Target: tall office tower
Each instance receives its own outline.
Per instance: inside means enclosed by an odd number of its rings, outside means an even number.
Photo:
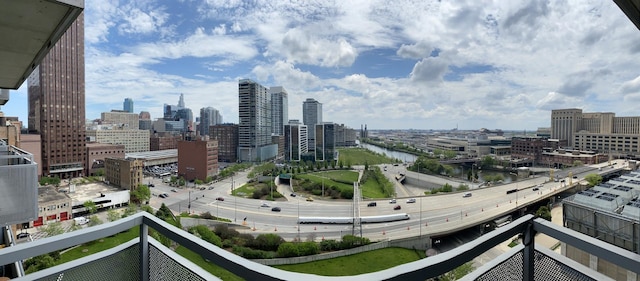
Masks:
[[[580,130],[580,126],[582,122],[582,109],[560,109],[558,110],[552,110],[551,117],[551,138],[556,139],[563,140],[567,140],[569,146],[574,148],[575,142],[574,137],[575,133]]]
[[[180,96],[179,101],[177,106],[180,108],[184,108],[185,107],[184,98],[184,94],[180,94]]]
[[[84,53],[84,17],[81,13],[60,39],[44,58],[41,63],[28,78],[28,91],[29,109],[28,126],[30,132],[40,134],[41,140],[42,171],[44,176],[57,176],[61,178],[76,177],[82,174],[86,163],[85,126],[85,76]]]
[[[337,124],[326,122],[322,124],[317,124],[314,129],[316,130],[315,159],[317,161],[331,161],[335,160]]]
[[[243,79],[239,81],[239,138],[238,157],[240,161],[262,161],[275,158],[277,151],[277,144],[273,144],[271,138],[272,131],[271,114],[271,97],[267,88],[249,79]]]
[[[308,138],[309,151],[315,151],[315,126],[322,123],[322,104],[312,98],[307,98],[303,103],[303,124],[309,128],[309,134]]]
[[[210,126],[219,125],[217,124],[222,124],[222,117],[217,109],[210,107],[200,108],[200,123],[199,127],[200,135],[204,136],[209,135]]]
[[[123,110],[130,113],[133,113],[134,109],[134,104],[132,99],[130,98],[125,98],[124,102],[123,103]]]
[[[271,97],[272,117],[272,130],[273,134],[282,136],[283,134],[284,126],[288,120],[288,94],[286,90],[281,86],[271,87],[270,90]]]
[[[301,161],[303,155],[308,153],[308,130],[307,126],[302,124],[297,120],[290,120],[288,124],[284,126],[284,157],[285,161]]]

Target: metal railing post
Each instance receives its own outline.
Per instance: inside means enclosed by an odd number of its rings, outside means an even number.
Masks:
[[[140,226],[139,244],[140,256],[140,279],[138,280],[144,281],[148,281],[150,277],[149,274],[149,265],[150,267],[149,259],[150,261],[149,254],[148,231],[148,227],[144,222]]]
[[[535,247],[534,243],[535,239],[535,231],[533,225],[533,221],[529,221],[524,231],[523,240],[524,249],[523,250],[523,280],[534,280],[534,265],[535,261],[534,257]]]

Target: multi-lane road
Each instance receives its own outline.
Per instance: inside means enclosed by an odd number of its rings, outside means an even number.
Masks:
[[[367,207],[368,201],[363,200],[359,204],[361,217],[399,213],[409,213],[411,220],[387,223],[366,224],[362,225],[363,235],[373,240],[408,237],[420,235],[439,235],[479,224],[490,218],[497,217],[510,212],[523,205],[558,192],[571,180],[576,183],[590,173],[598,172],[597,167],[588,167],[584,166],[573,172],[576,179],[565,178],[565,182],[548,182],[548,177],[541,176],[527,179],[513,183],[486,188],[471,190],[471,197],[463,197],[463,193],[423,196],[415,196],[417,191],[405,188],[397,194],[405,194],[410,197],[398,198],[396,203],[389,203],[389,200],[376,200],[377,207]],[[194,213],[208,212],[213,215],[229,219],[233,222],[244,227],[245,231],[256,233],[271,233],[276,232],[286,239],[293,239],[299,235],[303,240],[310,235],[334,239],[351,232],[353,227],[349,225],[297,225],[298,217],[350,217],[353,213],[353,200],[321,200],[317,198],[312,202],[308,202],[304,196],[290,197],[291,190],[288,185],[278,185],[277,190],[286,197],[279,201],[264,201],[231,196],[231,188],[241,186],[247,181],[247,172],[242,172],[234,176],[233,183],[228,179],[213,184],[213,189],[198,190],[193,188],[177,189],[176,192],[169,191],[173,188],[161,183],[159,179],[145,179],[154,183],[155,187],[150,189],[154,194],[169,193],[168,199],[152,196],[151,205],[157,208],[163,203],[176,212],[185,212],[189,210]],[[505,191],[514,189],[520,190],[509,195]],[[408,198],[416,198],[416,203],[407,203]],[[395,205],[401,205],[401,210],[393,210]],[[276,206],[282,210],[278,212],[271,211]],[[565,177],[569,175],[567,171],[558,176]],[[618,161],[618,167],[623,165],[625,161]],[[542,183],[538,191],[532,189]],[[262,203],[267,203],[270,207],[261,207]],[[223,197],[224,201],[216,200]]]

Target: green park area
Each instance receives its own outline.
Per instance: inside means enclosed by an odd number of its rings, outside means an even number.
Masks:
[[[288,271],[303,273],[315,274],[325,276],[348,276],[374,272],[390,268],[403,264],[415,261],[425,257],[424,252],[401,248],[385,248],[342,257],[307,263],[286,265],[274,266],[274,267]]]
[[[362,165],[368,164],[369,165],[388,164],[397,162],[397,160],[393,159],[382,154],[372,152],[372,151],[362,148],[344,148],[338,149],[339,155],[339,162],[342,162],[345,166]]]

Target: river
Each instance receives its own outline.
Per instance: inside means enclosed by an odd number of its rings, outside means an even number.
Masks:
[[[373,145],[365,143],[360,143],[359,146],[367,149],[374,152],[379,153],[391,158],[397,159],[404,162],[414,162],[418,157],[412,154],[406,153],[404,152],[388,150],[388,149]],[[481,171],[479,175],[482,181],[487,181],[484,178],[485,175],[489,175],[493,176],[498,174],[503,176],[504,179],[503,182],[506,183],[516,182],[516,176],[507,172],[497,171]],[[447,164],[454,168],[454,172],[456,176],[461,178],[466,179],[466,174],[469,168],[465,168],[464,166],[455,164]]]

